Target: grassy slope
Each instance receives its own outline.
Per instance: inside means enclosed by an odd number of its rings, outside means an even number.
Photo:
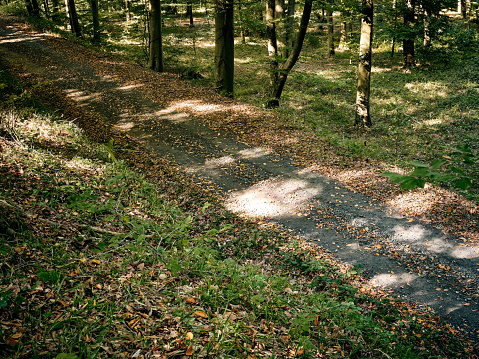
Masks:
[[[141,154],[154,170],[157,179],[150,179],[122,160],[125,150],[92,142],[68,119],[40,109],[28,90],[22,94],[12,78],[3,72],[1,83],[7,84],[1,95],[4,100],[14,92],[16,108],[3,108],[0,114],[0,187],[0,356],[5,357],[82,357],[120,357],[153,355],[160,358],[187,355],[193,358],[326,357],[378,357],[391,358],[472,357],[468,343],[459,341],[458,332],[428,315],[360,285],[356,270],[336,266],[327,256],[275,229],[243,221],[226,212],[200,188],[193,188],[186,178],[168,172],[168,168],[143,154],[127,153],[127,158]]]

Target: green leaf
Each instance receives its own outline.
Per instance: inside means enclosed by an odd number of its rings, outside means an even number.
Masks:
[[[462,146],[463,145],[458,145],[456,148],[456,150],[460,152],[465,154],[470,153],[472,152],[470,148],[466,145]]]
[[[410,164],[416,167],[423,167],[427,168],[430,167],[426,164],[418,161],[409,161]]]
[[[417,167],[408,175],[413,176],[427,176],[427,172],[428,174],[429,172],[427,167]]]
[[[401,183],[401,189],[405,190],[417,188],[417,187],[424,188],[426,182],[425,180],[413,177],[409,177]]]
[[[435,178],[436,181],[441,182],[449,182],[457,178],[459,176],[451,174],[450,174],[448,175],[443,175]]]
[[[472,183],[472,182],[469,178],[463,177],[454,183],[454,187],[455,186],[461,189],[466,190],[470,187],[471,187]]]
[[[407,176],[402,175],[400,174],[387,171],[384,172],[380,175],[390,179],[395,183],[401,183]]]
[[[465,173],[462,169],[452,166],[451,165],[450,169],[452,172],[457,173],[461,175],[464,175]]]
[[[447,162],[447,160],[443,159],[438,159],[434,161],[430,164],[430,166],[432,169],[436,169],[440,168],[443,164]]]

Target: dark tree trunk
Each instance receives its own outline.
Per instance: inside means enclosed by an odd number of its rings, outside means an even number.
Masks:
[[[409,68],[413,67],[415,63],[415,51],[414,38],[412,34],[405,39],[403,39],[403,47],[404,67]],[[404,23],[406,27],[410,28],[414,25],[415,17],[415,0],[404,0],[406,9],[404,15]]]
[[[266,0],[266,32],[268,43],[268,50],[270,73],[270,85],[273,86],[277,82],[278,76],[278,58],[277,60],[278,52],[276,35],[275,16],[275,0]]]
[[[373,23],[373,0],[362,0],[362,8],[361,31],[360,47],[358,73],[358,80],[356,102],[356,107],[355,126],[367,127],[371,127],[372,125],[369,108],[370,96],[370,79],[371,69],[372,53]]]
[[[288,0],[287,19],[285,29],[285,48],[283,56],[284,58],[288,58],[293,45],[293,37],[294,19],[295,7],[296,3],[295,0]]]
[[[29,15],[33,15],[34,14],[33,12],[33,8],[32,4],[30,0],[25,0],[25,4],[27,11]]]
[[[271,96],[270,100],[267,102],[266,107],[271,108],[278,107],[280,98],[289,73],[291,71],[298,59],[301,51],[311,14],[313,0],[306,0],[304,7],[300,25],[300,29],[290,55],[280,68],[276,70],[277,78],[272,87]]]
[[[68,8],[69,12],[72,31],[75,35],[76,37],[80,37],[82,36],[78,17],[74,0],[68,0]]]
[[[130,0],[125,0],[125,7],[126,17],[126,21],[130,21],[131,19],[130,4]]]
[[[93,41],[95,42],[99,42],[100,40],[100,30],[99,17],[98,0],[91,0],[91,4],[93,23]]]
[[[39,17],[40,13],[40,10],[39,5],[37,0],[31,0],[31,2],[33,10],[33,15],[37,17]]]
[[[149,0],[149,61],[148,65],[150,69],[159,72],[163,72],[163,64],[162,41],[162,24],[161,7],[160,0]]]
[[[328,54],[329,56],[333,56],[335,54],[334,37],[333,13],[331,10],[327,10],[327,15],[326,13],[328,25]]]
[[[234,37],[233,26],[234,22],[233,15],[233,0],[215,0],[215,62],[214,66],[215,70],[215,87],[217,91],[229,97],[233,97],[234,83]]]
[[[191,1],[187,1],[187,3],[186,14],[189,19],[189,25],[190,27],[194,27],[193,10]]]

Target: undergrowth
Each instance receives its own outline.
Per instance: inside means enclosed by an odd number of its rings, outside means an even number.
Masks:
[[[358,269],[338,266],[325,254],[275,228],[244,221],[208,202],[186,209],[164,194],[163,188],[123,162],[118,149],[111,143],[101,144],[90,141],[74,123],[59,115],[24,107],[18,101],[15,108],[4,108],[0,114],[0,187],[0,356],[12,358],[80,358],[125,357],[258,358],[316,357],[333,358],[426,358],[473,357],[468,343],[460,340],[459,333],[430,314],[362,286]],[[182,185],[171,181],[170,186]]]

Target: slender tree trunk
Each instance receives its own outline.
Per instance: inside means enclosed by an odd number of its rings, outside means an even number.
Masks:
[[[162,41],[162,24],[161,7],[160,0],[149,0],[149,61],[148,65],[150,69],[159,72],[163,72],[163,64]]]
[[[74,0],[68,0],[68,6],[71,22],[72,27],[72,31],[75,35],[76,37],[80,37],[82,36],[78,17]]]
[[[245,28],[243,10],[242,12],[242,7],[241,2],[239,5],[238,3],[238,8],[240,24],[240,35],[241,43],[244,44],[246,43]]]
[[[47,0],[43,0],[42,2],[44,10],[45,16],[45,17],[49,18],[50,16],[49,5]]]
[[[37,17],[41,16],[40,15],[40,10],[39,5],[37,0],[31,0],[31,2],[33,10],[33,15]]]
[[[467,0],[460,0],[460,9],[461,15],[463,19],[467,19]]]
[[[217,91],[229,97],[233,97],[234,85],[234,51],[233,12],[233,0],[215,0],[215,83],[215,87]]]
[[[30,0],[25,0],[25,4],[27,11],[30,16],[34,14],[33,9],[33,8],[32,4]]]
[[[430,24],[430,20],[432,15],[430,11],[427,9],[425,10],[424,11],[424,34],[423,45],[426,49],[427,48],[431,47],[431,39]]]
[[[411,35],[409,35],[408,38],[403,39],[403,47],[404,67],[409,68],[413,67],[415,63],[415,52],[414,37]],[[404,23],[406,27],[410,28],[413,26],[415,19],[415,0],[404,0],[405,2],[406,10],[404,14]]]
[[[327,10],[327,15],[326,13],[328,25],[328,54],[329,56],[333,56],[335,54],[334,37],[333,13],[331,10]]]
[[[276,28],[274,20],[275,18],[275,0],[266,0],[266,31],[268,43],[268,52],[270,68],[270,85],[273,86],[277,82],[278,76],[278,60],[277,58],[278,54],[276,34]]]
[[[283,55],[284,58],[288,58],[290,54],[293,44],[293,33],[294,23],[295,7],[296,3],[295,0],[288,0],[287,17],[287,19],[285,29],[285,47]]]
[[[193,10],[191,0],[188,0],[186,4],[187,6],[186,14],[189,19],[189,25],[190,27],[194,27]]]
[[[125,0],[125,7],[126,17],[126,21],[130,21],[131,19],[130,4],[130,0]]]
[[[339,49],[344,50],[348,49],[347,42],[347,22],[343,21],[341,23],[341,32],[340,36]]]
[[[275,12],[274,16],[276,20],[277,18],[276,25],[276,31],[279,36],[277,36],[277,40],[278,54],[283,58],[285,58],[286,42],[285,27],[285,19],[286,15],[285,10],[285,0],[275,0]]]
[[[291,71],[298,59],[303,45],[312,10],[312,4],[313,0],[306,0],[304,7],[298,34],[291,52],[288,58],[276,72],[278,77],[272,87],[271,96],[266,105],[267,108],[271,108],[278,107],[280,98],[290,71]]]
[[[93,22],[93,41],[95,42],[99,42],[100,40],[100,30],[99,17],[98,0],[89,0],[91,1],[91,5]]]
[[[356,102],[356,107],[355,126],[371,127],[372,125],[369,108],[370,96],[370,79],[371,69],[372,53],[373,23],[373,0],[362,0],[362,9],[361,30],[360,47],[358,73],[358,80]]]

